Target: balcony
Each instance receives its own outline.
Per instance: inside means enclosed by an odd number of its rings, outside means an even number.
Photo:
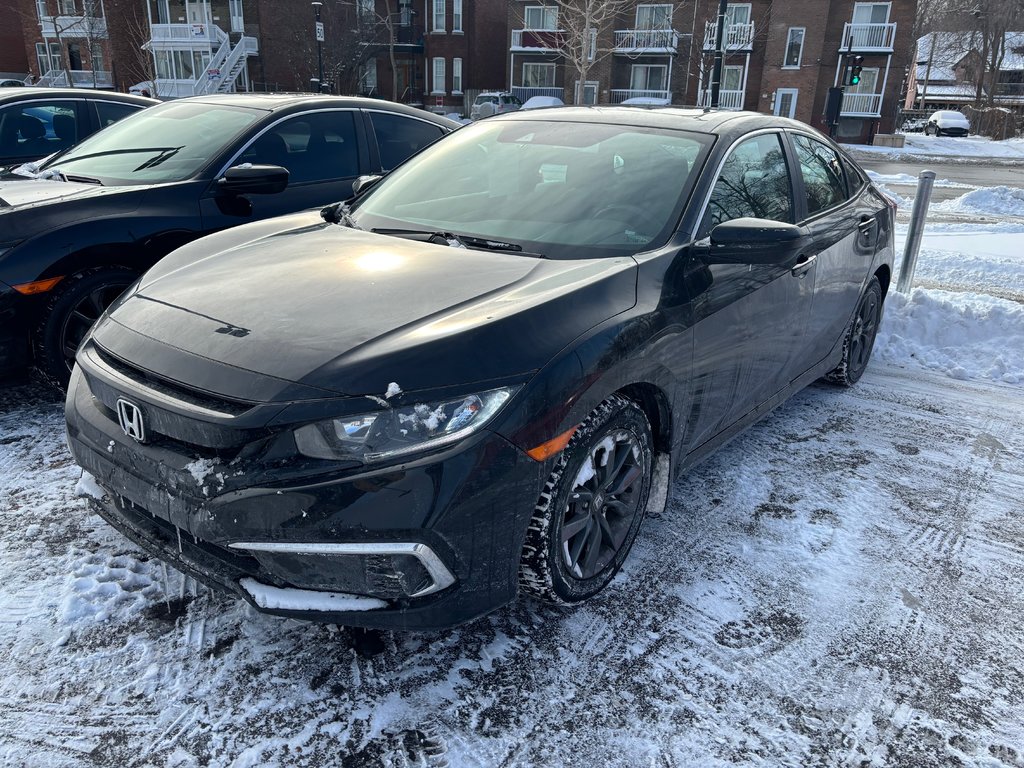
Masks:
[[[843,96],[841,116],[856,117],[881,117],[881,110],[882,94],[852,93],[846,92]]]
[[[151,24],[150,42],[157,44],[162,48],[172,43],[179,48],[184,44],[196,43],[205,48],[214,43],[220,44],[218,29],[215,25],[199,24]]]
[[[534,96],[549,96],[558,98],[564,100],[564,89],[560,87],[538,87],[512,86],[511,93],[523,102]]]
[[[88,88],[109,89],[113,88],[112,72],[108,71],[94,70],[70,70],[71,84],[78,88]],[[42,87],[69,87],[67,70],[50,70],[37,81],[36,85]]]
[[[726,51],[749,51],[753,48],[754,28],[754,23],[745,23],[743,24],[727,24],[724,29],[725,45]],[[710,21],[706,23],[703,47],[704,51],[712,51],[716,50],[717,22]]]
[[[612,89],[609,94],[609,101],[613,104],[620,104],[629,99],[642,98],[662,101],[666,104],[671,103],[671,92],[666,90],[650,90],[628,89]]]
[[[661,54],[676,55],[678,47],[679,33],[670,29],[631,29],[627,30],[615,30],[613,53],[626,55],[645,54]]]
[[[721,89],[719,92],[719,109],[726,110],[742,110],[744,102],[744,90],[731,90]],[[703,91],[703,96],[701,106],[710,106],[712,102],[712,94],[710,89]]]
[[[896,23],[845,23],[840,50],[841,52],[866,53],[892,53],[894,49],[894,41],[896,29]]]
[[[107,37],[107,29],[105,17],[101,16],[59,16],[44,18],[41,22],[42,38],[56,38],[58,29],[60,38],[77,39],[101,39]]]
[[[519,29],[512,31],[512,42],[510,50],[514,52],[547,51],[560,49],[565,40],[565,30],[557,30]]]

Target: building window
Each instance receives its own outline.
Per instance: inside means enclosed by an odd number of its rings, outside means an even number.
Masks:
[[[453,32],[463,32],[463,0],[453,0]]]
[[[445,59],[441,57],[433,57],[432,76],[432,94],[443,94],[446,92],[445,87]]]
[[[553,63],[524,63],[522,71],[522,83],[524,87],[555,87],[555,81],[556,65]]]
[[[860,80],[857,85],[845,86],[846,93],[857,94],[874,94],[878,93],[877,84],[878,84],[879,68],[865,68],[861,70]]]
[[[665,4],[663,5],[638,5],[636,13],[636,28],[643,30],[666,30],[671,28],[672,4]]]
[[[739,91],[743,90],[743,81],[744,67],[739,65],[728,65],[723,67],[722,84],[720,89],[731,91]]]
[[[751,4],[735,4],[731,3],[727,5],[726,18],[726,25],[728,26],[749,24],[751,15]]]
[[[630,89],[636,91],[666,91],[667,71],[667,65],[633,65],[631,69]]]
[[[805,29],[801,27],[791,27],[788,32],[787,42],[785,51],[784,68],[799,68],[802,60],[802,52],[805,33]]]
[[[856,3],[855,5],[852,19],[854,24],[873,24],[888,23],[890,8],[890,3],[886,2],[878,3]]]
[[[789,118],[795,118],[798,89],[792,88],[780,88],[776,90],[773,114]]]
[[[46,0],[36,0],[36,4],[37,14],[41,22],[42,21],[48,18],[50,14],[47,9]]]
[[[58,0],[58,11],[60,15],[67,16],[73,16],[77,15],[76,3],[75,0]]]
[[[360,70],[360,76],[361,92],[366,95],[375,95],[378,84],[377,79],[377,64],[376,59],[370,59],[367,63],[362,66]]]
[[[531,6],[524,9],[524,20],[526,29],[535,30],[557,30],[558,18],[557,7]]]
[[[433,0],[433,24],[432,29],[436,32],[444,32],[446,29],[446,0]]]
[[[453,58],[452,77],[452,89],[453,93],[459,94],[463,92],[462,77],[462,58]]]
[[[45,43],[35,43],[38,69],[41,77],[51,70],[63,70],[61,48],[59,44],[55,43],[49,43],[49,55],[47,55],[47,47]]]

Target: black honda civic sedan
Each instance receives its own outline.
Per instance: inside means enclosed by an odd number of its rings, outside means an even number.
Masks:
[[[435,628],[467,621],[512,600],[519,589],[567,605],[593,596],[608,584],[625,560],[647,511],[663,509],[671,479],[811,381],[855,384],[867,365],[892,272],[894,211],[853,162],[825,137],[798,122],[758,114],[616,108],[570,108],[502,116],[462,128],[380,180],[366,179],[351,203],[251,224],[195,241],[166,257],[114,303],[79,349],[66,404],[70,449],[85,471],[79,489],[106,520],[146,549],[209,584],[233,591],[267,613],[370,627]]]
[[[42,163],[29,175],[0,177],[0,376],[19,371],[31,362],[53,382],[66,383],[79,342],[107,304],[165,254],[200,236],[240,224],[324,205],[350,195],[356,177],[392,169],[415,152],[460,126],[455,121],[402,105],[376,100],[305,94],[220,94],[168,102],[129,116]]]

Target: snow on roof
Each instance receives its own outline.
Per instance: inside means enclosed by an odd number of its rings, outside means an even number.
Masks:
[[[929,82],[956,80],[954,67],[973,50],[977,49],[979,42],[972,31],[962,32],[939,32],[926,34],[917,40],[916,76],[918,80],[924,80],[928,61],[931,55],[932,65]],[[1024,70],[1024,32],[1007,32],[1005,40],[1005,54],[1001,70]],[[935,46],[933,52],[931,39],[935,36]]]
[[[976,87],[968,83],[964,83],[951,85],[941,84],[936,84],[930,81],[927,90],[927,96],[934,98],[957,98],[974,99],[976,95]],[[917,89],[918,96],[922,95],[923,88],[923,84],[918,82]]]

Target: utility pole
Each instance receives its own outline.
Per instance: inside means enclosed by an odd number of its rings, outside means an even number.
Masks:
[[[934,54],[936,46],[936,42],[939,32],[933,31],[931,35],[930,49],[926,67],[924,82],[922,86],[921,104],[920,109],[925,111],[926,105],[926,98],[928,85],[932,68]]]
[[[728,4],[728,0],[720,0],[717,20],[716,45],[713,66],[711,86],[711,109],[719,108],[723,60],[726,46],[725,35],[725,24]]]
[[[310,4],[314,7],[315,13],[315,34],[317,46],[318,64],[318,75],[315,86],[314,92],[323,92],[323,72],[322,49],[322,44],[325,38],[324,27],[321,21],[321,12],[322,2],[315,0]]]

